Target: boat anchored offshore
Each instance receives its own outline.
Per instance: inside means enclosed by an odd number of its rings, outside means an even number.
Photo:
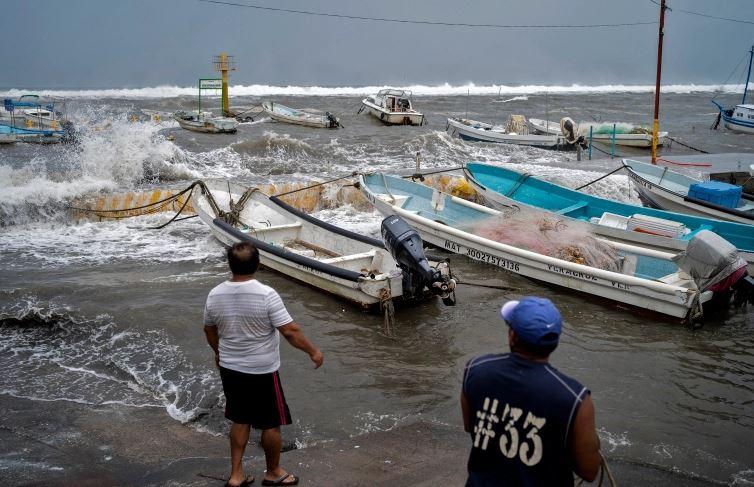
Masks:
[[[328,111],[323,115],[318,115],[305,112],[277,103],[270,101],[265,101],[262,105],[264,112],[274,120],[280,122],[288,123],[318,128],[336,128],[341,127],[339,120]]]
[[[217,238],[227,246],[246,239],[258,248],[263,265],[282,274],[368,308],[382,304],[391,299],[416,300],[439,295],[448,305],[454,302],[455,281],[451,276],[447,261],[430,263],[424,254],[422,242],[417,233],[400,219],[386,218],[381,225],[384,242],[334,226],[297,210],[276,197],[268,197],[255,188],[249,188],[225,181],[210,181],[201,184],[202,190],[193,192],[193,204],[199,216]]]
[[[754,44],[750,50],[749,63],[743,95],[741,103],[732,108],[726,109],[720,104],[713,100],[712,103],[718,107],[719,113],[713,128],[717,129],[722,118],[725,127],[729,129],[737,132],[754,134],[754,104],[746,104],[749,81],[751,76],[752,62],[754,59]]]
[[[714,181],[700,181],[685,175],[672,171],[667,167],[648,164],[628,159],[623,159],[623,164],[642,199],[648,205],[666,210],[747,224],[754,225],[754,195],[743,193],[741,186]],[[750,231],[754,232],[753,225]]]
[[[571,132],[569,136],[530,134],[525,118],[521,115],[510,115],[505,126],[491,124],[463,118],[448,118],[446,128],[451,135],[456,135],[464,140],[484,142],[490,142],[529,146],[553,150],[574,150],[578,144],[584,144],[583,137],[577,137]]]
[[[425,116],[413,108],[410,91],[394,89],[384,89],[379,91],[376,95],[371,95],[362,100],[362,106],[359,113],[365,109],[371,114],[387,125],[413,125],[417,126],[425,123]]]
[[[235,133],[237,130],[238,122],[234,118],[224,117],[214,117],[211,112],[189,111],[181,111],[174,112],[173,119],[178,123],[181,128],[197,132],[208,133]]]
[[[382,214],[400,216],[416,229],[425,241],[440,247],[527,277],[682,319],[692,319],[702,312],[701,305],[717,295],[722,300],[729,296],[728,290],[734,289],[739,301],[754,301],[754,280],[747,276],[745,261],[738,256],[735,247],[714,233],[707,231],[700,232],[689,243],[686,251],[678,256],[627,244],[611,243],[572,231],[567,225],[548,218],[521,218],[463,200],[429,187],[397,177],[377,173],[360,176],[359,187],[362,193]]]
[[[687,248],[690,240],[701,231],[708,230],[716,233],[737,247],[739,255],[747,261],[749,273],[754,274],[754,226],[648,208],[610,200],[587,194],[548,182],[530,175],[509,169],[482,163],[469,163],[464,166],[465,178],[489,206],[502,211],[521,206],[547,211],[556,219],[565,219],[577,221],[589,231],[607,239],[677,254]]]
[[[644,148],[651,148],[652,142],[652,130],[644,127],[626,123],[595,123],[583,122],[578,125],[577,134],[587,139],[591,135],[592,141],[611,145],[614,139],[616,145]],[[528,124],[532,132],[542,134],[559,135],[563,134],[560,123],[533,118],[528,118]],[[665,144],[669,133],[663,131],[658,133],[658,146]]]

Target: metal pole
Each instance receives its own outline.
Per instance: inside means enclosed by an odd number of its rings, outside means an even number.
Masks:
[[[222,84],[222,114],[226,117],[230,115],[229,109],[228,88],[228,71],[229,67],[228,62],[228,57],[226,53],[222,52],[219,57],[219,67],[221,72]]]
[[[202,92],[201,84],[201,80],[199,81],[198,90],[198,98],[199,104],[197,117],[197,121],[200,120],[201,116],[201,90]]]
[[[662,54],[664,31],[664,19],[666,7],[666,0],[661,0],[660,9],[660,15],[658,41],[657,67],[656,72],[656,83],[654,105],[653,132],[651,158],[652,164],[656,164],[659,126],[660,86],[661,82]]]
[[[750,56],[749,69],[747,73],[746,84],[745,82],[743,98],[741,104],[745,104],[747,94],[748,86],[750,78],[752,65],[752,59],[754,59],[754,45],[752,45],[752,47],[750,51]]]
[[[611,159],[613,159],[614,158],[615,150],[616,128],[616,123],[614,123],[613,126],[612,138],[611,143]]]
[[[546,116],[545,121],[546,133],[549,133],[549,112],[548,95],[548,91],[545,92],[546,110]]]
[[[593,130],[593,126],[590,125],[589,138],[589,149],[588,147],[589,154],[588,152],[589,160],[593,159],[592,158],[592,142]]]

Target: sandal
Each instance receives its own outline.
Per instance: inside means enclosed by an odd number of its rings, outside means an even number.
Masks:
[[[264,486],[291,486],[299,484],[299,478],[289,473],[287,473],[275,480],[263,479],[261,485]],[[291,478],[294,480],[287,482],[283,482],[288,479]]]
[[[238,486],[234,486],[232,485],[228,482],[225,483],[224,487],[247,487],[254,483],[255,479],[253,476],[249,476],[244,479]]]

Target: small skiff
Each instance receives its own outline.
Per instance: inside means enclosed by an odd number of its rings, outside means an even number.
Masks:
[[[375,173],[361,176],[358,185],[363,195],[384,215],[398,215],[416,229],[425,241],[452,252],[478,260],[524,276],[678,318],[689,319],[701,314],[701,304],[712,298],[717,291],[725,292],[732,284],[727,279],[749,292],[754,283],[745,273],[746,262],[738,257],[734,247],[712,232],[702,232],[694,238],[676,264],[671,254],[625,244],[611,243],[609,247],[618,257],[609,264],[617,266],[617,272],[547,255],[493,240],[489,232],[501,234],[498,225],[507,225],[508,217],[498,211],[457,198],[432,188],[397,177]],[[521,221],[515,232],[526,231],[526,227],[533,227],[530,243],[538,245],[538,238],[546,231],[558,231],[558,224],[544,228],[545,222]],[[697,252],[707,257],[719,251],[718,260],[707,258],[707,262],[716,261],[715,268],[696,269],[691,262],[699,263]],[[574,243],[560,239],[561,254],[566,257]],[[694,279],[690,275],[703,275],[708,277]],[[711,290],[719,284],[725,289]],[[516,233],[513,238],[524,238]]]
[[[742,193],[735,207],[729,207],[689,196],[689,191],[692,184],[702,182],[693,178],[670,170],[665,166],[658,166],[624,158],[623,163],[635,187],[644,201],[651,206],[671,211],[742,223],[750,225],[754,224],[754,195]],[[754,232],[754,225],[750,231]]]
[[[214,117],[207,112],[198,113],[197,111],[176,111],[173,116],[174,120],[179,124],[181,128],[192,131],[204,133],[234,133],[237,131],[238,121],[232,118],[222,117]]]
[[[624,127],[626,124],[617,124],[615,139],[615,144],[617,145],[641,148],[650,148],[652,145],[652,134],[650,130],[648,134],[643,130],[633,129],[641,133],[628,133]],[[591,126],[592,128],[592,141],[607,144],[611,144],[613,139],[612,129],[614,124],[600,123],[595,123],[581,122],[578,128],[578,134],[588,139]],[[556,122],[549,121],[533,118],[528,118],[528,124],[532,132],[544,134],[557,135],[562,135],[560,124]],[[658,133],[658,146],[662,146],[666,143],[668,132],[662,131]]]
[[[362,100],[362,107],[359,111],[367,110],[369,114],[377,118],[386,125],[412,125],[417,126],[425,123],[425,116],[421,113],[415,110],[411,101],[411,91],[392,89],[385,89],[380,91],[375,95],[371,95]]]
[[[258,248],[262,265],[297,280],[368,308],[390,299],[399,298],[407,300],[424,298],[434,294],[447,299],[455,285],[446,262],[432,263],[418,258],[411,263],[402,258],[400,267],[391,254],[402,242],[391,241],[395,247],[388,251],[382,241],[345,230],[300,212],[277,198],[264,195],[261,191],[225,181],[216,180],[203,183],[202,190],[193,191],[193,205],[202,221],[209,227],[216,238],[227,246],[246,239]],[[421,239],[414,233],[421,249]],[[383,221],[383,235],[387,232]]]
[[[461,118],[448,118],[446,128],[449,133],[467,141],[488,142],[521,145],[553,150],[573,150],[576,145],[569,144],[563,136],[557,135],[540,135],[510,131],[506,126],[490,124],[473,120]]]
[[[338,119],[328,111],[323,115],[318,115],[305,112],[271,101],[265,101],[262,105],[264,112],[275,121],[318,128],[337,128],[341,126]]]
[[[465,177],[490,207],[503,211],[514,206],[524,206],[550,212],[554,217],[581,221],[592,233],[608,239],[677,254],[685,249],[689,241],[702,230],[711,230],[737,247],[740,256],[747,261],[750,273],[754,274],[754,228],[748,225],[648,208],[610,200],[587,194],[539,179],[526,173],[482,163],[467,163],[464,169]]]

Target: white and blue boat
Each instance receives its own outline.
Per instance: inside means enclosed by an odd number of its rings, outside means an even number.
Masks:
[[[754,195],[744,193],[740,186],[717,182],[703,182],[686,175],[671,171],[668,167],[649,164],[634,160],[624,159],[623,164],[641,197],[646,204],[656,208],[710,218],[748,224],[754,233],[754,205]],[[709,195],[702,189],[705,184],[715,186]],[[716,197],[715,192],[721,196]]]
[[[712,103],[718,107],[719,111],[718,118],[714,126],[716,129],[722,119],[725,128],[738,132],[754,134],[754,104],[747,104],[746,101],[750,77],[751,77],[752,62],[754,59],[754,44],[749,51],[750,56],[749,63],[744,91],[741,103],[732,108],[727,109],[713,99]]]
[[[510,218],[505,213],[458,198],[433,188],[397,177],[373,173],[359,176],[358,187],[367,200],[383,215],[398,215],[417,230],[423,240],[448,251],[499,267],[510,272],[548,283],[681,319],[692,319],[702,313],[702,305],[717,295],[727,303],[727,292],[732,288],[746,290],[752,285],[746,273],[746,264],[732,245],[712,232],[701,232],[693,238],[686,251],[679,256],[632,245],[612,242],[608,246],[612,255],[609,266],[578,263],[566,254],[572,243],[564,240],[561,245],[565,251],[555,257],[510,244],[490,235],[490,231]],[[541,223],[534,220],[521,220],[516,231],[529,231],[530,241],[535,244],[542,231]],[[702,262],[716,262],[713,267],[703,264],[703,272],[697,266]],[[558,232],[558,226],[553,226],[548,231]],[[561,234],[553,234],[556,242]]]
[[[15,139],[26,142],[47,143],[57,143],[71,136],[71,125],[60,110],[62,105],[64,111],[65,102],[52,98],[43,98],[38,95],[27,95],[22,96],[17,99],[4,98],[4,109],[0,114],[0,133],[6,137],[11,136]]]
[[[671,212],[614,201],[587,194],[509,169],[480,163],[467,163],[464,168],[465,177],[489,206],[502,210],[518,205],[530,207],[550,212],[557,217],[580,221],[593,233],[610,240],[628,243],[672,253],[682,252],[693,237],[703,230],[712,231],[737,247],[740,255],[747,261],[750,271],[754,275],[754,226]]]

